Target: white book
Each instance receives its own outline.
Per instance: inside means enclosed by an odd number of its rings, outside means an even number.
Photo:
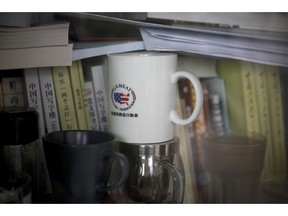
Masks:
[[[48,134],[49,133],[55,131],[59,131],[60,129],[59,117],[57,107],[56,97],[55,95],[54,84],[51,69],[50,67],[40,67],[42,68],[38,68],[38,73],[40,84],[40,88],[41,92],[43,109],[44,113],[45,126]]]
[[[0,49],[0,70],[16,69],[21,68],[43,67],[54,66],[70,66],[72,63],[72,52],[73,44],[68,45],[39,47],[34,47],[14,49]]]
[[[101,130],[103,131],[107,131],[108,127],[108,103],[106,85],[107,81],[106,83],[104,76],[104,68],[101,64],[96,66],[92,66],[91,69],[92,80],[94,88],[94,91],[97,109],[97,114],[100,121]]]
[[[89,113],[89,117],[91,124],[91,128],[92,130],[96,130],[100,131],[101,129],[100,123],[98,118],[97,115],[97,111],[96,102],[95,98],[93,85],[92,81],[87,81],[84,83],[85,89],[87,102],[87,106]]]
[[[40,88],[38,75],[37,68],[26,68],[28,69],[24,69],[24,77],[26,89],[26,93],[28,105],[29,107],[33,107],[38,112],[39,118],[39,136],[42,137],[45,133],[44,119],[43,114],[43,110],[42,105]]]

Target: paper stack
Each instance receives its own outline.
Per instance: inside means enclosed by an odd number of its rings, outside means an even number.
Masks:
[[[67,66],[72,64],[72,44],[69,44],[68,34],[69,30],[69,22],[62,23],[56,23],[30,27],[19,28],[11,27],[0,27],[0,70],[7,69],[28,68],[33,67],[56,66]]]

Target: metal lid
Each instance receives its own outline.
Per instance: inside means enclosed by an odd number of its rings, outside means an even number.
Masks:
[[[0,145],[21,145],[31,143],[39,138],[39,120],[37,111],[33,108],[25,107],[0,107]]]

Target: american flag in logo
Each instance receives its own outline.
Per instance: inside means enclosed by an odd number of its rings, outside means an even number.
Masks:
[[[115,92],[114,95],[114,101],[120,104],[124,104],[129,105],[128,103],[130,95],[129,93],[125,94],[123,93]]]

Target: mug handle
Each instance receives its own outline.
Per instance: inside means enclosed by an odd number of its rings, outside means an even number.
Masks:
[[[173,188],[172,203],[182,203],[183,199],[184,191],[184,179],[181,178],[183,178],[182,175],[175,164],[173,164],[166,160],[161,160],[158,165],[160,168],[164,168],[170,171],[173,181]]]
[[[111,158],[115,159],[119,162],[121,169],[119,173],[119,178],[115,178],[114,182],[110,183],[112,184],[109,183],[109,186],[99,186],[95,189],[98,191],[106,191],[114,189],[118,187],[125,182],[128,176],[129,172],[129,164],[128,160],[125,155],[121,154],[123,153],[116,152],[112,152],[112,154],[108,156],[109,157],[113,157]],[[107,154],[106,156],[107,157]]]
[[[203,103],[203,90],[201,84],[199,80],[196,76],[189,72],[184,71],[180,71],[173,73],[171,76],[171,80],[173,84],[177,83],[178,79],[182,77],[187,78],[192,84],[195,90],[195,99],[196,97],[194,109],[192,113],[188,118],[184,119],[180,118],[178,114],[175,110],[172,110],[170,113],[169,119],[176,124],[181,125],[186,125],[195,121],[201,111]]]

